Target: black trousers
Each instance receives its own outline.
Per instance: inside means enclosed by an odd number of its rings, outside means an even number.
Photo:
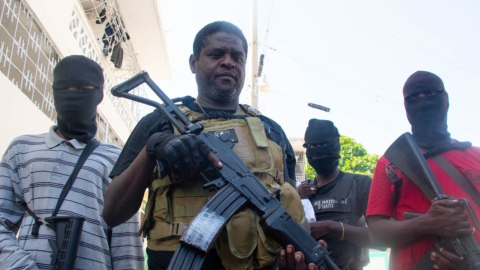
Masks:
[[[148,257],[148,262],[147,262],[149,270],[166,270],[172,258],[173,258],[174,252],[162,251],[154,251],[147,248],[146,252]],[[212,250],[212,252],[209,252],[202,266],[202,270],[224,270],[223,266],[222,266],[220,258],[215,250]]]
[[[170,262],[173,257],[174,252],[162,251],[154,251],[147,248],[146,250],[148,258],[148,262],[147,262],[149,270],[166,270]],[[216,251],[212,250],[213,251],[209,252],[202,266],[202,270],[225,270],[221,263],[221,260]],[[274,270],[278,269],[278,257],[274,264],[265,267],[260,270]]]

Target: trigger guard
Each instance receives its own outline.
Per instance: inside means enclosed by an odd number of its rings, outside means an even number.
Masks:
[[[203,185],[203,188],[206,189],[213,190],[217,190],[221,188],[227,184],[226,181],[225,181],[221,179],[218,179],[211,181]],[[203,173],[202,176],[203,178]]]

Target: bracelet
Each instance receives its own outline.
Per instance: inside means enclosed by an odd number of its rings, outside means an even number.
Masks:
[[[340,239],[340,241],[343,241],[344,240],[345,232],[344,226],[342,222],[339,222],[341,226],[342,230],[342,235]]]

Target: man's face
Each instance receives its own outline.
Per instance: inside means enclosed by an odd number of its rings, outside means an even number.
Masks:
[[[218,32],[207,37],[205,41],[205,45],[202,49],[198,58],[192,55],[190,59],[190,65],[192,72],[196,74],[196,79],[199,93],[198,94],[218,103],[234,101],[238,99],[242,89],[245,77],[245,70],[246,54],[241,39],[235,35],[224,32]]]

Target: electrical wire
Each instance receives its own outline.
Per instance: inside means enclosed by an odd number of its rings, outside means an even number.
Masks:
[[[393,37],[398,40],[403,42],[421,51],[425,52],[438,58],[458,68],[465,70],[474,75],[480,77],[480,74],[478,74],[442,56],[425,49],[405,40],[398,36],[371,23],[361,19],[347,12],[336,6],[331,4],[328,2],[324,0],[322,0],[323,3],[352,18],[369,26]]]

